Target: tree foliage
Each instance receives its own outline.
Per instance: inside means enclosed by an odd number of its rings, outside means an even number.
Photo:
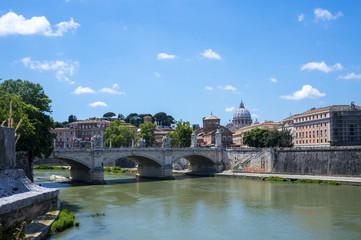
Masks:
[[[146,145],[147,147],[151,147],[154,143],[155,141],[154,132],[156,128],[156,124],[149,122],[145,123],[143,123],[139,125],[140,129],[140,133],[138,134],[138,138],[142,138],[146,141]]]
[[[153,118],[154,118],[154,121],[158,124],[156,125],[165,126],[171,126],[171,124],[174,124],[174,118],[172,116],[168,115],[164,112],[158,112],[160,113],[156,113]]]
[[[74,115],[70,115],[68,118],[68,123],[76,122],[77,121],[77,117]]]
[[[172,147],[190,147],[191,143],[191,135],[193,131],[192,127],[190,127],[190,123],[188,122],[184,122],[181,120],[175,122],[176,126],[176,128],[174,132],[172,133],[168,133],[167,136],[170,137],[171,137],[171,143]]]
[[[23,126],[25,128],[20,131],[21,136],[17,146],[17,150],[23,150],[28,152],[30,164],[34,156],[35,157],[47,157],[51,154],[53,149],[52,142],[55,136],[50,131],[55,125],[54,121],[49,115],[51,112],[51,101],[45,93],[41,85],[33,83],[29,81],[15,80],[4,80],[0,85],[0,91],[2,91],[1,106],[2,111],[6,110],[7,103],[10,98],[14,100],[14,111],[26,118],[27,118],[28,124]],[[0,118],[5,115],[1,114]]]
[[[105,144],[108,148],[110,146],[110,142],[112,142],[112,147],[117,147],[115,148],[122,147],[129,147],[131,144],[132,139],[134,139],[134,133],[128,125],[123,124],[118,121],[111,121],[108,127],[103,134],[106,138]]]
[[[293,145],[292,141],[292,137],[289,131],[285,131],[271,130],[265,129],[255,128],[253,129],[248,131],[244,133],[243,140],[243,144],[252,147],[292,147]]]
[[[110,118],[116,116],[116,114],[112,112],[108,112],[104,114],[103,117]]]

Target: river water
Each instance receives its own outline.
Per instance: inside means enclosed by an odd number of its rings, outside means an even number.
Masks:
[[[195,178],[181,176],[169,181],[136,181],[133,174],[106,174],[107,184],[89,186],[52,183],[46,183],[42,178],[54,174],[63,175],[70,174],[66,171],[54,172],[39,170],[34,173],[36,181],[47,187],[60,187],[60,200],[65,207],[75,212],[80,225],[50,237],[49,239],[102,239],[106,240],[119,239],[290,239],[361,239],[361,187],[268,182],[235,178],[217,177]]]

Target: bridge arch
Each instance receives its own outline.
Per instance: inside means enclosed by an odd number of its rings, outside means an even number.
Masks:
[[[191,173],[209,174],[217,172],[217,161],[215,158],[204,153],[198,152],[187,152],[189,153],[184,153],[177,156],[173,159],[172,164],[178,161],[182,158],[183,158],[190,162],[190,170],[193,172]]]
[[[104,165],[105,166],[118,159],[125,158],[126,158],[134,162],[139,165],[149,165],[149,164],[153,165],[162,166],[162,163],[157,159],[147,155],[139,153],[133,154],[135,153],[127,153],[125,154],[120,154],[105,160],[103,163]]]

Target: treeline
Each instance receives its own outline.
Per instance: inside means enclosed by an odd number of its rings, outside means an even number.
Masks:
[[[164,112],[159,112],[153,115],[149,114],[145,114],[131,113],[127,116],[125,118],[123,114],[120,114],[117,115],[113,112],[108,112],[103,115],[103,118],[113,118],[114,120],[115,115],[120,120],[124,120],[125,122],[138,127],[140,126],[140,124],[144,123],[144,117],[148,116],[152,117],[152,123],[154,123],[159,126],[168,127],[175,123],[175,122],[174,118],[170,115],[168,115]],[[74,122],[78,120],[76,116],[75,115],[71,115],[68,117],[68,121],[60,122],[55,122],[55,127],[57,128],[68,127],[70,123]]]
[[[244,133],[243,140],[243,144],[251,147],[255,147],[259,148],[264,147],[292,147],[293,145],[292,140],[292,136],[289,131],[268,130],[268,129],[255,128],[253,129],[248,131]]]

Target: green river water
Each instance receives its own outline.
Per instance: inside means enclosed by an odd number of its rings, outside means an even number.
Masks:
[[[361,187],[268,182],[235,178],[217,177],[194,178],[181,176],[169,181],[145,181],[137,182],[133,174],[106,174],[107,184],[89,186],[52,183],[48,183],[43,179],[48,177],[52,174],[69,175],[68,171],[51,171],[38,170],[34,172],[36,182],[46,187],[60,187],[60,200],[65,207],[75,212],[80,225],[48,238],[51,239],[70,239],[79,240],[102,239],[106,240],[119,239],[293,239],[361,239]]]

